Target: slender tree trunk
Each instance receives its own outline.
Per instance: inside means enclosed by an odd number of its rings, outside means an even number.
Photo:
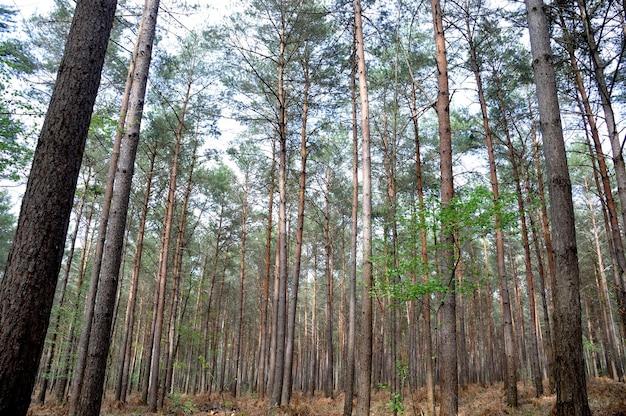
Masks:
[[[261,312],[259,324],[259,353],[258,386],[258,394],[261,399],[265,397],[267,385],[266,382],[266,364],[268,355],[269,345],[268,328],[269,330],[268,319],[268,308],[271,267],[271,252],[273,212],[276,158],[275,157],[275,141],[272,142],[272,160],[270,174],[270,184],[268,194],[269,194],[266,238],[265,251],[265,265],[263,285],[263,291],[261,295]]]
[[[176,201],[176,195],[175,195],[181,144],[187,107],[189,101],[192,82],[188,81],[187,88],[180,115],[178,117],[179,123],[177,129],[175,147],[170,173],[166,206],[166,210],[159,254],[157,288],[158,299],[155,312],[156,320],[154,328],[153,337],[152,355],[148,397],[148,405],[151,411],[156,412],[158,405],[158,396],[161,355],[161,342],[165,310],[165,300],[167,288],[167,278],[169,267],[169,249],[171,238],[171,232]]]
[[[359,342],[360,348],[358,358],[359,365],[358,382],[357,415],[362,416],[369,415],[371,398],[372,350],[373,308],[370,292],[372,285],[373,266],[372,261],[372,184],[370,140],[369,101],[368,95],[367,72],[365,58],[361,0],[354,0],[355,37],[359,86],[359,92],[361,117],[362,151],[362,219],[363,223],[362,286],[362,298]]]
[[[429,267],[428,244],[427,236],[428,230],[426,222],[426,208],[424,197],[419,129],[417,107],[417,98],[415,80],[411,82],[412,111],[412,120],[414,129],[416,178],[416,185],[418,197],[418,211],[421,249],[422,273],[423,280],[426,285],[430,281],[430,276],[428,271]],[[431,296],[428,294],[423,296],[422,303],[424,330],[424,343],[425,349],[423,353],[425,365],[425,371],[428,409],[434,416],[435,412],[435,391],[434,368],[433,345],[431,323]]]
[[[483,248],[485,264],[485,277],[486,285],[485,289],[486,293],[485,300],[485,317],[487,324],[487,348],[486,346],[487,354],[486,360],[487,362],[487,377],[489,385],[493,385],[495,378],[495,366],[494,341],[494,334],[492,318],[492,296],[490,271],[489,256],[487,244],[487,240],[483,238]]]
[[[554,235],[554,242],[556,281],[553,291],[555,323],[555,376],[557,397],[555,408],[555,416],[591,416],[587,398],[586,381],[582,343],[580,286],[571,184],[568,170],[557,94],[556,81],[550,45],[549,27],[542,0],[525,0],[532,52],[542,134],[544,139],[545,158],[551,162],[547,166],[551,216]]]
[[[621,366],[621,362],[615,342],[614,343],[615,335],[613,329],[614,327],[608,301],[608,290],[606,282],[605,269],[603,260],[602,247],[599,236],[598,228],[596,223],[595,208],[590,195],[589,187],[585,179],[585,193],[588,201],[595,245],[597,266],[596,279],[598,290],[601,313],[601,317],[604,349],[605,351],[607,369],[612,376],[619,381],[623,383],[623,371]]]
[[[333,375],[334,363],[333,323],[333,313],[332,309],[333,291],[332,241],[330,229],[330,199],[331,181],[332,177],[330,167],[326,167],[326,181],[324,218],[324,222],[325,272],[326,299],[325,312],[325,362],[326,368],[323,386],[324,396],[328,398],[333,398],[334,384]]]
[[[348,329],[346,351],[346,369],[344,387],[345,391],[343,412],[343,416],[351,416],[353,408],[353,398],[355,389],[356,325],[356,300],[357,252],[358,224],[358,200],[359,194],[358,171],[359,164],[358,147],[357,112],[356,89],[356,55],[354,50],[351,59],[351,76],[350,80],[351,94],[352,122],[352,188],[350,242],[351,255],[350,253],[348,292]]]
[[[74,328],[78,326],[78,320],[80,316],[80,308],[85,305],[81,301],[84,281],[87,271],[88,260],[91,255],[91,249],[93,245],[94,236],[90,233],[95,207],[96,193],[92,197],[90,205],[91,207],[87,216],[83,240],[83,249],[81,255],[80,263],[75,292],[75,303],[72,311],[68,328],[65,335],[65,346],[63,356],[60,360],[61,373],[56,376],[54,388],[55,394],[55,400],[57,404],[65,403],[66,399],[66,392],[69,381],[71,367],[76,346],[76,337],[74,333]]]
[[[531,331],[529,351],[531,368],[531,374],[536,397],[541,397],[543,394],[542,374],[539,362],[538,337],[536,322],[536,307],[534,283],[534,274],[532,270],[532,265],[525,206],[521,186],[521,177],[519,171],[515,153],[510,136],[507,135],[507,145],[509,149],[518,203],[518,207],[524,252],[527,295],[528,296],[529,322]],[[505,105],[504,104],[501,96],[501,106]]]
[[[135,319],[135,313],[137,294],[143,249],[143,242],[151,192],[152,182],[154,174],[154,165],[157,153],[156,145],[152,150],[150,157],[140,219],[135,246],[135,252],[131,282],[127,304],[123,342],[120,351],[119,363],[120,365],[116,387],[115,400],[125,403],[128,389],[130,358]]]
[[[159,0],[154,0],[146,4],[142,16],[143,22],[135,68],[134,79],[130,95],[129,109],[120,151],[120,156],[114,180],[115,187],[112,191],[111,214],[107,228],[107,236],[102,263],[102,273],[98,290],[98,297],[95,305],[92,332],[89,342],[84,377],[88,382],[79,390],[80,395],[70,408],[73,416],[95,416],[99,414],[104,386],[107,356],[109,351],[112,321],[118,283],[129,202],[145,94],[156,22]]]
[[[615,289],[619,312],[623,330],[626,330],[626,285],[624,281],[624,275],[626,271],[626,257],[624,252],[622,236],[619,224],[618,213],[614,199],[612,188],[596,121],[582,77],[575,53],[573,40],[572,40],[562,13],[559,13],[559,20],[563,33],[570,60],[575,77],[580,100],[595,149],[595,157],[597,161],[603,188],[597,191],[603,191],[610,225],[611,237],[613,244],[617,279]],[[613,153],[618,152],[618,160],[614,160],[615,173],[618,180],[618,194],[622,205],[626,200],[626,195],[622,195],[622,191],[626,193],[626,181],[620,182],[621,174],[626,179],[626,175],[619,171],[624,168],[624,163],[621,145],[619,143],[619,134],[616,130],[612,106],[602,70],[600,58],[596,49],[591,51],[594,66],[596,81],[602,100],[602,104],[605,114],[610,137]],[[583,14],[583,23],[590,47],[595,47],[595,40],[591,31],[590,24],[586,18],[586,10],[583,2],[579,2],[580,7]],[[612,142],[618,141],[617,148]],[[623,220],[626,211],[622,210]]]
[[[455,243],[454,225],[448,222],[442,222],[441,229],[440,270],[440,275],[447,289],[442,299],[440,308],[442,321],[440,330],[441,342],[440,350],[441,364],[441,400],[440,415],[451,416],[458,414],[458,385],[456,315],[455,257],[454,252]],[[454,193],[452,161],[452,149],[449,104],[449,93],[446,48],[441,7],[439,0],[431,0],[435,42],[435,57],[437,66],[438,96],[436,107],[439,128],[441,180],[441,209],[449,216]]]
[[[618,189],[618,194],[621,205],[621,211],[623,224],[626,224],[626,166],[623,154],[623,145],[620,138],[615,114],[613,108],[610,91],[605,78],[604,71],[605,65],[600,55],[599,46],[596,41],[594,32],[591,23],[591,17],[588,13],[585,0],[577,0],[581,15],[581,19],[589,48],[595,82],[597,86],[600,97],[606,125],[610,141],[613,157],[613,163]],[[619,313],[622,320],[623,329],[626,333],[626,306],[624,303],[626,296],[626,288],[623,273],[620,273],[620,289],[622,293],[623,304],[619,305]]]
[[[180,300],[180,286],[182,274],[183,262],[183,257],[188,238],[185,231],[187,220],[188,206],[193,184],[193,178],[197,155],[198,140],[194,138],[188,177],[180,211],[180,216],[177,234],[174,258],[173,273],[173,287],[171,297],[170,315],[168,329],[168,348],[165,364],[165,373],[164,386],[162,391],[160,400],[163,402],[165,394],[172,389],[173,383],[173,378],[174,362],[177,351],[179,332],[177,329],[177,325],[179,317],[178,313]]]
[[[307,173],[306,168],[308,154],[307,143],[307,124],[309,104],[309,88],[310,84],[309,73],[308,54],[304,59],[302,63],[304,74],[304,89],[302,95],[303,103],[302,107],[301,148],[301,168],[299,180],[299,188],[298,207],[296,231],[296,242],[294,256],[294,267],[290,301],[288,314],[287,337],[285,352],[285,362],[283,376],[283,383],[281,397],[281,404],[286,405],[290,403],[292,388],[294,343],[296,320],[297,305],[301,268],[301,263],[303,240],[304,216],[306,189],[306,177]],[[309,50],[305,47],[306,54]]]
[[[285,49],[286,45],[285,28],[283,27],[280,34],[280,39],[278,65],[278,126],[279,150],[278,182],[279,196],[278,241],[277,247],[278,265],[278,294],[276,306],[276,312],[277,324],[275,336],[276,342],[274,368],[269,370],[274,372],[272,391],[269,404],[274,405],[279,404],[281,400],[284,369],[286,328],[286,301],[288,266],[287,261],[288,254],[287,249],[287,214],[286,210],[287,200],[286,188],[287,162],[287,121],[286,94],[284,88],[284,78],[286,65],[285,58]]]
[[[249,188],[249,176],[248,172],[244,172],[243,198],[241,219],[242,223],[241,238],[241,254],[239,271],[240,277],[238,315],[236,330],[234,361],[233,368],[235,372],[234,377],[231,382],[230,390],[236,398],[240,395],[242,372],[242,364],[241,360],[243,337],[243,329],[245,297],[245,287],[246,261],[245,257],[246,253],[247,223],[248,196]]]
[[[501,284],[502,312],[502,322],[504,334],[505,356],[507,380],[506,385],[507,391],[506,400],[508,405],[516,407],[518,402],[517,395],[517,373],[515,359],[513,329],[506,271],[504,242],[501,218],[500,206],[499,187],[492,135],[489,124],[488,113],[480,69],[469,21],[469,16],[466,16],[466,26],[470,48],[470,56],[477,87],[487,145],[491,185],[494,205],[494,217],[497,270],[498,277]]]
[[[533,140],[533,150],[537,175],[537,188],[540,200],[540,220],[544,238],[546,255],[548,263],[549,287],[554,287],[556,279],[556,274],[551,234],[549,227],[542,166],[534,119],[531,113],[531,132]],[[546,332],[547,338],[547,344],[549,387],[549,393],[554,395],[555,389],[555,383],[554,362],[555,358],[554,351],[555,346],[553,336],[553,331]],[[544,306],[544,318],[546,322],[546,330],[552,329],[554,325],[550,325],[550,318],[553,307],[553,302],[548,303],[546,298],[548,297],[546,281],[540,274],[542,289],[542,302]],[[537,255],[540,259],[538,248],[537,249]]]

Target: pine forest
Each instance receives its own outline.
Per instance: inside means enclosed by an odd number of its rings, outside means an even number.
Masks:
[[[0,0],[0,416],[192,415],[500,415],[613,416],[626,415],[626,167],[626,2],[613,0],[216,0]]]

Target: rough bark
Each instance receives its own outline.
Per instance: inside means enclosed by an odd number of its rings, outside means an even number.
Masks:
[[[555,412],[556,416],[591,416],[587,398],[585,369],[583,356],[580,291],[580,285],[571,183],[567,163],[550,42],[548,21],[542,0],[525,0],[538,102],[545,157],[551,162],[547,166],[547,170],[554,249],[556,280],[553,290],[555,334],[555,369],[556,399]]]
[[[77,4],[48,109],[34,155],[31,171],[23,199],[16,233],[0,288],[0,415],[21,415],[27,412],[44,343],[61,262],[78,177],[92,112],[99,85],[104,58],[116,8],[116,0],[85,0]]]

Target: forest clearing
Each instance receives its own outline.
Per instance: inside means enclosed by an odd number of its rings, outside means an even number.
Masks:
[[[624,416],[626,351],[626,0],[37,0],[19,5],[0,4],[0,416],[175,414],[281,415],[503,415]]]
[[[343,395],[333,398],[313,397],[296,394],[289,405],[277,409],[271,413],[269,403],[244,395],[236,399],[227,393],[224,394],[202,395],[189,397],[179,396],[170,398],[158,415],[235,416],[342,416]],[[507,407],[503,399],[505,392],[501,383],[490,387],[470,386],[460,391],[459,416],[549,416],[554,405],[554,395],[536,398],[530,385],[519,385],[520,403],[518,408]],[[609,416],[626,416],[626,385],[606,378],[596,378],[589,381],[588,390],[590,407],[594,415]],[[109,416],[138,416],[155,414],[148,411],[145,405],[138,404],[138,397],[130,397],[126,404],[120,404],[105,398],[101,414]],[[422,389],[406,397],[403,403],[404,409],[394,414],[402,416],[420,416],[426,413],[426,391]],[[373,392],[371,415],[376,416],[394,415],[390,402],[389,391]],[[66,414],[67,407],[50,405],[33,405],[29,411],[28,416],[61,416]]]

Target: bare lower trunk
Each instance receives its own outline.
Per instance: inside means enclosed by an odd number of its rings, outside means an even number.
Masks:
[[[547,167],[552,225],[554,234],[554,255],[556,275],[556,283],[553,288],[555,333],[555,376],[557,396],[555,410],[556,416],[591,416],[587,398],[585,369],[583,355],[581,317],[580,286],[572,194],[562,129],[550,40],[548,20],[545,13],[543,0],[526,0],[526,6],[540,118],[546,159],[550,161]]]
[[[454,250],[455,244],[454,224],[441,223],[441,249],[439,250],[440,276],[446,287],[446,291],[443,295],[440,308],[442,322],[440,330],[441,342],[440,347],[441,367],[441,400],[440,415],[451,416],[458,414],[458,383],[456,317],[456,291],[455,258]],[[436,106],[439,128],[441,180],[441,199],[442,211],[450,210],[450,204],[454,196],[453,172],[452,167],[452,149],[449,104],[449,92],[445,37],[441,7],[439,0],[431,0],[431,5],[435,40],[438,88],[438,97]]]
[[[362,13],[360,0],[354,0],[355,36],[358,74],[361,117],[362,151],[362,201],[363,237],[362,280],[362,300],[359,342],[360,348],[358,356],[359,368],[358,381],[357,415],[362,416],[369,415],[371,398],[372,350],[372,311],[373,307],[370,292],[372,285],[373,266],[372,261],[372,184],[370,138],[369,104],[364,44]]]

